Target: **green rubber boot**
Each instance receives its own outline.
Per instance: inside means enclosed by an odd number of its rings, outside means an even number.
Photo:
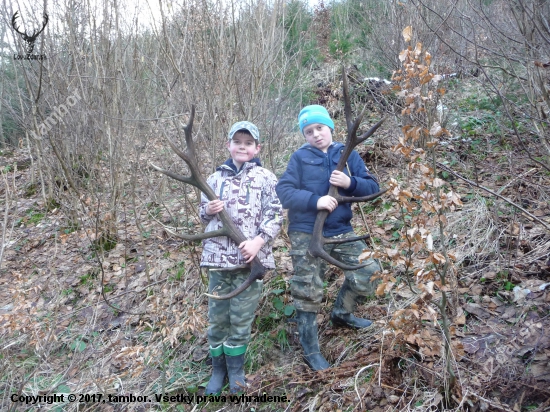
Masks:
[[[212,364],[213,368],[212,375],[205,390],[205,395],[220,395],[222,390],[227,373],[226,360],[222,345],[217,346],[219,347],[214,348],[210,347],[210,352],[212,360]]]
[[[343,284],[340,290],[331,313],[331,321],[336,326],[343,326],[358,329],[366,328],[372,325],[371,320],[356,317],[352,313],[355,309],[357,302],[361,297],[350,288],[348,280],[344,280]]]
[[[229,380],[230,394],[238,394],[246,391],[246,382],[244,370],[244,359],[247,345],[235,347],[227,346],[224,343],[223,347]]]
[[[303,356],[304,360],[309,367],[315,371],[327,369],[331,366],[321,353],[320,350],[318,338],[318,327],[316,319],[317,314],[314,312],[296,311],[296,317],[300,341],[304,354]]]

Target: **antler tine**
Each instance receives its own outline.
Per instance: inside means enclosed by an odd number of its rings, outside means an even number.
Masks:
[[[348,133],[348,139],[350,136],[349,131],[353,129],[352,112],[351,108],[351,104],[349,96],[349,92],[347,76],[344,64],[342,67],[343,79],[343,86],[344,108],[344,112],[345,114]]]
[[[43,25],[43,27],[36,33],[33,32],[33,37],[37,37],[45,28],[49,20],[48,14],[47,13],[43,13],[44,20]]]
[[[330,263],[344,270],[355,270],[366,266],[366,264],[352,265],[348,265],[335,259],[326,252],[323,247],[325,244],[332,243],[342,243],[352,240],[346,239],[327,239],[322,236],[322,230],[325,220],[329,213],[327,210],[322,210],[318,212],[316,220],[314,224],[313,233],[308,249],[308,253],[312,256],[321,258]]]
[[[337,193],[334,197],[338,202],[339,203],[350,203],[365,202],[373,200],[379,197],[388,191],[390,189],[384,189],[384,190],[377,192],[377,193],[362,197],[343,196]]]
[[[361,143],[366,140],[372,135],[373,135],[376,130],[385,122],[386,118],[387,117],[384,117],[367,131],[368,132],[363,133],[358,139],[357,137],[358,144]]]
[[[214,231],[201,233],[193,235],[182,233],[177,233],[165,227],[166,231],[171,234],[187,241],[197,241],[213,237],[222,236],[227,236],[228,234],[226,230],[222,227],[221,229]]]
[[[192,138],[192,128],[194,120],[195,114],[195,107],[196,106],[192,105],[191,110],[191,112],[189,120],[183,127],[185,135],[185,138],[187,146],[187,151],[189,155],[192,159],[196,159],[196,155],[194,145]]]
[[[191,113],[188,122],[183,127],[185,133],[186,147],[185,151],[182,150],[169,138],[164,130],[162,130],[171,148],[187,165],[190,171],[190,176],[183,176],[151,164],[153,168],[169,177],[179,181],[193,185],[203,192],[210,201],[218,198],[205,179],[201,174],[196,159],[196,153],[192,136],[192,129],[195,112],[195,106],[191,105]],[[238,245],[247,239],[232,220],[225,208],[218,215],[223,224],[221,229],[194,235],[186,234],[175,234],[186,240],[202,240],[214,237],[222,236],[226,236],[230,238]],[[257,255],[251,263],[251,272],[245,282],[227,295],[219,296],[218,295],[206,294],[208,297],[219,300],[224,300],[229,299],[237,295],[246,289],[255,281],[262,278],[267,270],[261,263]]]
[[[16,23],[16,21],[18,16],[19,11],[16,11],[12,17],[12,26],[16,32],[20,34],[25,36],[26,34],[27,33],[22,33],[19,31],[19,27]]]
[[[257,257],[253,261],[251,267],[251,272],[248,278],[238,287],[231,292],[226,295],[220,296],[212,294],[205,293],[205,295],[211,298],[218,300],[223,300],[230,299],[236,296],[248,288],[255,281],[263,278],[265,271],[265,269]]]
[[[348,88],[347,75],[343,66],[343,86],[344,106],[347,128],[347,136],[345,145],[343,152],[335,169],[342,172],[347,161],[354,148],[373,134],[382,124],[386,118],[382,119],[373,126],[368,131],[357,138],[357,131],[365,112],[365,107],[356,119],[352,119],[351,105]],[[329,214],[328,210],[322,210],[318,212],[314,225],[313,232],[308,251],[309,254],[315,257],[319,257],[336,266],[344,270],[355,270],[366,266],[368,264],[348,265],[335,259],[324,250],[324,244],[337,244],[346,243],[369,238],[369,235],[338,239],[327,239],[322,235],[324,223]],[[328,194],[336,199],[338,203],[346,203],[368,201],[375,199],[385,193],[387,189],[371,195],[362,197],[355,197],[343,196],[338,193],[338,188],[331,184]]]
[[[196,159],[193,140],[192,139],[192,126],[196,107],[192,106],[189,120],[187,124],[183,126],[185,133],[186,147],[185,151],[181,150],[166,133],[163,128],[162,131],[171,148],[187,165],[190,172],[190,176],[185,176],[166,170],[155,165],[151,164],[158,171],[176,180],[195,186],[205,194],[211,200],[217,197],[206,181],[200,173],[198,166],[195,160]]]
[[[38,36],[45,28],[48,22],[48,15],[45,13],[43,14],[44,20],[42,28],[38,29],[38,32],[37,30],[33,30],[31,37],[30,35],[29,38],[31,40],[35,40]]]
[[[366,105],[362,110],[360,114],[353,121],[351,103],[349,95],[349,84],[347,78],[347,76],[344,65],[342,68],[343,72],[343,88],[344,106],[344,110],[346,118],[347,129],[348,133],[348,138],[353,140],[355,146],[361,142],[360,140],[356,142],[357,138],[356,134],[362,120],[364,116],[366,109]]]
[[[187,176],[183,176],[173,172],[167,170],[155,165],[151,163],[151,166],[158,171],[168,176],[169,177],[182,182],[185,183],[190,184],[200,189],[198,185],[196,183],[191,177]]]

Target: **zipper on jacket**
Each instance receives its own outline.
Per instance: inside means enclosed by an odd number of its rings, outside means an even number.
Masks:
[[[219,200],[222,200],[223,192],[225,184],[225,181],[223,181],[221,187],[220,186]]]
[[[250,195],[250,187],[251,183],[249,182],[248,181],[246,188],[247,186],[247,190],[245,204],[248,204],[249,203]]]

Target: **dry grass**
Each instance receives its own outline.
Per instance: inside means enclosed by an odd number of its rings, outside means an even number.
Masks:
[[[487,199],[477,194],[470,198],[463,208],[448,214],[448,223],[447,230],[450,237],[454,239],[455,248],[453,248],[457,256],[456,264],[460,265],[467,259],[471,260],[470,266],[475,266],[481,262],[489,256],[494,256],[499,253],[499,249],[498,222],[495,222],[493,215],[487,206]]]
[[[9,239],[0,279],[0,410],[30,410],[10,401],[10,394],[39,395],[57,393],[133,395],[161,393],[199,395],[210,374],[206,335],[207,307],[205,278],[198,269],[200,246],[184,244],[166,233],[160,222],[170,227],[189,225],[199,231],[194,210],[195,192],[185,192],[147,170],[148,161],[180,168],[181,163],[160,150],[144,161],[137,186],[135,207],[129,199],[121,202],[117,225],[119,239],[115,248],[100,255],[102,274],[93,247],[95,220],[95,206],[77,211],[84,225],[66,234],[70,221],[59,211],[48,210],[38,197],[24,195],[28,170],[9,177],[16,187],[10,194],[20,203],[8,208],[10,224],[19,221]],[[291,403],[236,405],[224,403],[182,404],[142,403],[111,405],[84,403],[41,405],[41,410],[94,411],[99,410],[251,410],[325,411],[350,410],[424,411],[440,409],[441,393],[447,379],[443,359],[397,337],[388,326],[394,311],[407,307],[417,298],[398,289],[382,300],[374,300],[360,307],[359,313],[376,321],[375,326],[362,332],[333,328],[328,318],[341,276],[328,283],[320,321],[320,336],[324,353],[334,367],[324,372],[312,373],[302,361],[296,328],[281,311],[277,298],[286,306],[292,303],[287,285],[292,271],[288,255],[289,244],[283,232],[275,246],[278,269],[265,282],[247,358],[247,374],[252,394],[289,395]],[[468,277],[476,278],[489,267],[508,267],[510,246],[518,250],[526,240],[529,247],[511,263],[529,267],[549,254],[550,240],[541,232],[520,227],[520,235],[513,237],[507,231],[511,222],[498,217],[481,193],[474,193],[462,209],[449,215],[448,234],[456,239],[457,265],[468,266]],[[505,408],[492,392],[503,382],[516,392],[510,381],[527,382],[525,370],[516,363],[503,363],[488,371],[458,352],[452,366],[458,374],[461,391],[450,411],[472,410],[472,405],[484,405],[497,411]],[[277,173],[281,174],[291,153],[304,142],[297,133],[281,138],[274,161]],[[38,223],[29,222],[28,209],[45,211],[45,217]],[[369,227],[384,212],[378,204],[369,219]],[[399,169],[388,161],[384,174],[399,175]],[[438,325],[426,327],[432,337],[442,339]],[[123,310],[109,308],[100,294],[103,285],[110,304]],[[328,71],[323,74],[329,82],[336,74]],[[164,148],[162,140],[152,142],[153,147]],[[469,316],[468,327],[494,326],[474,324]],[[342,118],[336,120],[341,133]]]

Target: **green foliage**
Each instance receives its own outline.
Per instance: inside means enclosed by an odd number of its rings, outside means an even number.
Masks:
[[[63,234],[69,234],[76,231],[80,229],[80,225],[79,223],[74,221],[69,221],[68,224],[60,229]]]
[[[169,273],[171,273],[170,280],[179,281],[181,281],[184,275],[186,270],[185,267],[185,262],[181,261],[183,262],[180,262],[175,266],[169,269]]]
[[[255,370],[261,366],[262,360],[266,353],[270,352],[274,346],[274,341],[272,337],[270,332],[264,332],[257,335],[258,336],[249,343],[247,350],[247,355],[245,358],[245,370]]]
[[[289,294],[288,286],[282,276],[276,276],[265,286],[272,289],[266,290],[265,299],[267,304],[262,305],[263,308],[256,318],[255,322],[258,333],[258,339],[253,341],[253,346],[259,348],[264,340],[269,340],[269,346],[272,346],[275,341],[281,350],[289,349],[290,345],[287,333],[285,328],[286,324],[286,318],[292,316],[295,311],[294,305],[285,303]]]
[[[286,11],[280,23],[286,32],[284,47],[285,52],[289,55],[293,55],[301,51],[304,47],[305,36],[312,22],[312,18],[311,14],[307,9],[305,3],[299,0],[291,0],[285,7]]]
[[[346,60],[356,64],[360,71],[370,76],[379,76],[388,79],[391,75],[391,70],[382,63],[387,58],[376,55],[376,44],[373,40],[375,27],[379,18],[387,13],[387,4],[374,0],[347,0],[340,2],[331,2],[330,8],[331,22],[331,36],[329,50],[333,57]],[[365,54],[370,57],[367,62],[364,58]]]
[[[3,80],[2,104],[0,104],[0,146],[3,146],[5,143],[16,146],[19,139],[24,133],[24,129],[17,119],[22,118],[21,107],[19,99],[19,93],[26,101],[25,85],[23,75],[16,79],[16,73],[17,65],[10,59],[7,64],[2,64],[2,71],[0,75]]]
[[[98,276],[99,272],[99,270],[95,269],[96,270],[92,270],[84,275],[80,277],[80,284],[84,286],[88,286],[91,289],[94,285],[94,280],[96,280]]]
[[[55,209],[59,208],[61,205],[57,200],[51,197],[46,200],[46,202],[45,207],[48,212],[52,211]]]
[[[118,241],[116,237],[108,233],[102,233],[99,237],[92,242],[92,249],[95,253],[99,250],[104,252],[108,252],[115,248]]]
[[[286,304],[282,298],[282,296],[286,291],[287,289],[279,288],[272,290],[267,297],[271,304],[269,313],[265,315],[261,315],[256,318],[256,324],[259,330],[263,332],[267,332],[275,329],[280,322],[282,320],[286,317],[292,316],[295,310],[294,305]]]
[[[38,185],[35,183],[30,183],[25,186],[24,195],[26,197],[30,197],[34,196],[37,192]]]
[[[329,48],[330,53],[333,57],[342,58],[348,56],[352,50],[353,42],[352,44],[351,34],[344,34],[337,32],[335,33],[333,32],[330,39]]]
[[[480,95],[473,93],[475,94],[470,94],[464,99],[458,102],[458,108],[463,111],[473,111],[482,110],[493,111],[497,111],[502,104],[502,100],[500,98],[491,96],[486,94],[484,95]]]
[[[69,349],[71,349],[73,351],[79,352],[83,352],[86,348],[87,346],[82,337],[80,337],[76,339],[69,344]]]
[[[22,135],[24,132],[23,128],[20,126],[11,113],[4,113],[0,116],[1,122],[1,132],[2,140],[0,143],[7,143],[12,145],[16,145],[18,136]]]
[[[372,27],[368,18],[368,13],[371,6],[368,2],[357,0],[350,0],[343,2],[336,3],[332,4],[331,23],[334,30],[347,30],[348,35],[353,33],[353,43],[360,47],[369,48],[369,39],[372,33]]]
[[[280,99],[282,95],[287,102],[286,104],[291,107],[301,107],[310,103],[315,97],[314,88],[314,84],[309,82],[303,84],[301,70],[299,67],[290,68],[285,76],[285,81],[280,96],[275,84],[272,84],[272,89],[274,99]],[[283,158],[285,165],[288,161],[292,152],[290,152]],[[301,60],[301,66],[307,64],[307,61]],[[312,59],[317,61],[317,56]]]
[[[497,117],[491,114],[484,114],[479,117],[469,116],[465,119],[460,121],[459,124],[462,131],[469,136],[473,136],[483,134],[500,134],[500,126]],[[497,115],[501,115],[498,112]]]
[[[158,203],[154,202],[148,202],[146,206],[149,214],[154,217],[157,218],[161,215],[162,209],[162,208]]]
[[[21,223],[25,224],[36,225],[43,219],[45,215],[44,213],[39,211],[35,211],[34,209],[30,209],[26,212],[26,216],[18,221],[17,224],[21,224]]]

